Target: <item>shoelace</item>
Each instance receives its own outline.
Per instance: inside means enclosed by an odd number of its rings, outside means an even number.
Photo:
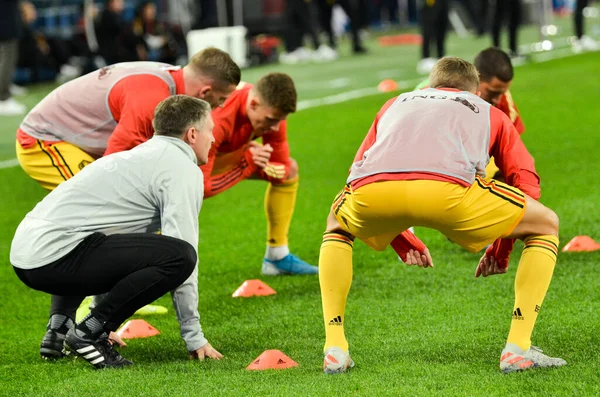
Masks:
[[[540,353],[543,353],[543,350],[540,348],[536,346],[532,345],[530,347],[531,349]]]

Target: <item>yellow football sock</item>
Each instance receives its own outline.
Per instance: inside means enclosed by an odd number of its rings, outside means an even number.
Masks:
[[[352,260],[353,238],[345,233],[333,232],[324,233],[319,260],[319,274],[324,320],[326,336],[325,350],[334,345],[348,351],[348,343],[344,334],[344,314],[347,296],[352,282]]]
[[[264,206],[267,219],[267,246],[288,246],[288,234],[295,205],[299,183],[299,176],[295,178],[288,180],[281,184],[269,184],[265,196]]]
[[[524,240],[525,246],[518,267],[515,282],[515,302],[510,331],[506,342],[514,344],[526,351],[531,345],[531,335],[540,309],[550,283],[557,258],[559,239],[552,235],[531,236]]]

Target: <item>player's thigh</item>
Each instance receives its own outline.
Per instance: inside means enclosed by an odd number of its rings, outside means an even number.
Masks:
[[[74,295],[94,295],[108,292],[120,281],[132,273],[151,267],[160,267],[162,272],[153,272],[151,277],[163,277],[167,275],[178,276],[184,266],[191,272],[196,262],[196,253],[193,247],[183,240],[161,235],[148,233],[124,234],[118,234],[106,236],[101,233],[94,233],[86,238],[70,253],[60,260],[48,266],[43,288],[36,288],[54,294],[64,294],[64,290]]]
[[[412,226],[420,226],[438,230],[456,243],[471,251],[479,251],[499,237],[505,237],[511,232],[524,215],[525,203],[525,195],[517,189],[500,182],[478,179],[470,188],[453,183],[428,180],[394,181],[379,182],[366,185],[354,190],[348,186],[338,194],[332,209],[339,222],[346,230],[362,240],[376,250],[382,250],[401,232]]]
[[[61,183],[71,178],[87,165],[95,159],[79,148],[67,142],[59,142],[48,144],[38,140],[35,146],[24,148],[17,141],[16,146],[17,157],[20,164],[23,169],[31,178],[35,180],[47,190],[53,190]]]
[[[479,251],[497,239],[509,236],[525,215],[526,203],[526,195],[518,189],[496,180],[484,179],[477,177],[473,185],[465,191],[464,196],[460,199],[451,200],[451,205],[447,214],[449,222],[442,222],[437,229],[448,237],[452,241],[473,252]]]
[[[510,234],[509,237],[514,238],[523,238],[532,235],[553,235],[558,236],[559,224],[559,220],[557,215],[553,211],[537,201],[527,196],[526,199],[526,209],[523,218]]]

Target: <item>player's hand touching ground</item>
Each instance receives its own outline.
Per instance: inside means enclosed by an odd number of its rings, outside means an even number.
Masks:
[[[411,249],[407,252],[405,263],[410,266],[415,265],[426,268],[429,267],[434,267],[432,258],[427,248],[421,253],[415,249]]]
[[[210,358],[212,359],[219,360],[224,356],[211,346],[209,342],[203,346],[195,351],[190,352],[190,359],[197,359],[202,361],[206,358]]]
[[[484,277],[497,274],[503,274],[507,272],[507,268],[501,267],[498,262],[493,256],[489,256],[485,253],[480,260],[475,273],[475,277],[483,276]]]
[[[273,149],[270,144],[262,145],[253,141],[249,143],[249,149],[252,155],[252,159],[254,163],[261,169],[266,167],[270,159]]]

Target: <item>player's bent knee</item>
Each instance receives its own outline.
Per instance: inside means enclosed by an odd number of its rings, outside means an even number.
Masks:
[[[196,251],[192,245],[186,242],[185,243],[184,255],[184,260],[185,264],[193,269],[197,261],[197,256]]]
[[[293,158],[291,159],[290,160],[290,171],[287,177],[288,181],[297,177],[299,172],[299,168],[297,163]]]
[[[342,230],[341,226],[334,214],[331,210],[327,219],[327,223],[326,232],[331,232],[337,230]]]
[[[547,208],[547,212],[546,216],[547,220],[547,225],[551,231],[554,231],[552,233],[548,233],[553,235],[558,236],[559,232],[559,218],[557,214],[552,210]]]
[[[179,252],[181,256],[178,268],[179,278],[182,282],[186,280],[192,273],[195,267],[197,260],[197,256],[196,251],[193,246],[185,241],[181,240],[180,248]]]
[[[544,206],[544,212],[539,216],[535,226],[533,228],[533,234],[544,235],[551,235],[558,236],[559,230],[559,219],[556,213],[552,210]]]
[[[551,235],[558,236],[559,230],[559,219],[555,212],[542,204],[528,197],[527,205],[527,209],[523,218],[508,237],[517,238],[521,239],[533,235]]]

